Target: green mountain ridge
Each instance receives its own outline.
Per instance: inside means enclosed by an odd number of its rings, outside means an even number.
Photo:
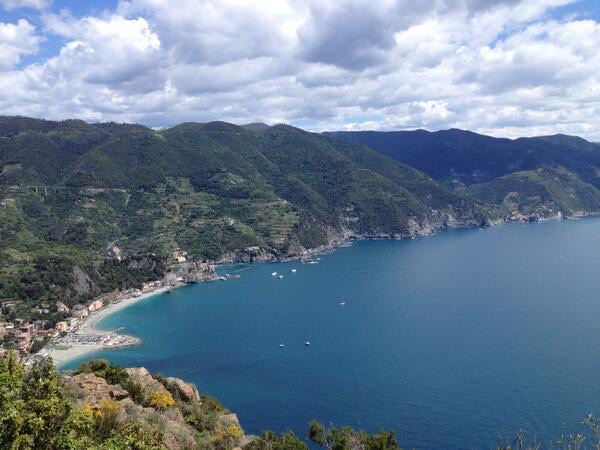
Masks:
[[[223,122],[187,123],[159,131],[133,124],[90,124],[80,121],[53,122],[19,117],[0,117],[0,254],[0,300],[21,302],[15,313],[28,316],[31,307],[60,300],[70,305],[119,288],[137,287],[144,281],[161,278],[172,264],[174,251],[185,250],[192,261],[215,261],[225,258],[249,257],[265,259],[296,255],[347,236],[406,237],[430,233],[448,226],[480,226],[488,222],[489,213],[472,200],[452,192],[418,171],[357,144],[345,143],[282,124],[256,131]],[[118,259],[106,252],[115,246],[123,257]]]
[[[512,139],[496,138],[458,129],[433,132],[423,130],[390,132],[342,132],[324,133],[329,137],[343,141],[364,145],[382,154],[421,170],[454,191],[464,194],[476,201],[493,207],[501,217],[510,217],[514,213],[529,215],[533,219],[547,217],[557,217],[600,212],[600,145],[578,137],[559,134],[551,136]]]

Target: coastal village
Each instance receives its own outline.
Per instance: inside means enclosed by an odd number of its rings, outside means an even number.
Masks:
[[[147,281],[137,288],[114,291],[96,298],[85,304],[81,303],[68,307],[65,301],[58,300],[50,304],[43,304],[31,311],[40,319],[28,321],[20,318],[9,319],[16,302],[5,301],[0,304],[0,357],[9,350],[16,350],[25,363],[32,363],[41,358],[51,356],[56,360],[56,355],[73,348],[78,348],[80,353],[102,349],[119,348],[136,345],[140,342],[138,338],[121,333],[117,330],[103,331],[95,329],[95,324],[109,313],[154,294],[162,292],[168,292],[173,288],[203,280],[217,279],[212,265],[201,263],[187,263],[187,252],[178,250],[171,254],[172,264],[162,280]],[[43,318],[44,316],[61,317],[58,321]],[[195,265],[195,271],[189,267]]]
[[[108,315],[147,297],[162,292],[167,293],[174,288],[203,281],[226,281],[239,278],[241,275],[231,274],[217,275],[214,263],[190,261],[186,251],[178,249],[170,254],[168,269],[161,280],[146,281],[138,287],[110,292],[85,303],[80,303],[69,307],[66,301],[58,300],[50,304],[45,303],[31,311],[40,319],[29,321],[20,318],[8,319],[16,302],[6,301],[0,303],[0,357],[9,350],[16,350],[26,364],[31,364],[42,358],[52,357],[56,365],[67,360],[96,350],[121,348],[136,345],[141,342],[139,338],[122,333],[120,329],[107,331],[99,330],[95,327],[96,323]],[[258,247],[249,247],[216,263],[245,263],[278,260],[272,255],[268,255]],[[298,260],[305,264],[317,264],[319,259],[315,255],[329,252],[338,246],[346,247],[351,245],[346,236],[339,240],[333,240],[327,245],[310,250],[306,250],[298,257],[282,259],[283,260]],[[108,256],[117,259],[124,258],[123,252],[113,242],[107,250]],[[52,321],[43,317],[62,317]]]

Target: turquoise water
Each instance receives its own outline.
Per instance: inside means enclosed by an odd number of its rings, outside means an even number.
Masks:
[[[125,366],[146,366],[149,370],[190,380],[237,413],[246,430],[255,433],[268,427],[279,431],[291,428],[303,437],[310,418],[337,425],[347,424],[372,431],[385,427],[394,428],[404,448],[433,449],[483,449],[493,447],[499,437],[527,423],[543,438],[553,438],[578,426],[582,417],[590,411],[600,414],[600,248],[600,219],[593,219],[525,225],[506,225],[484,230],[454,230],[411,241],[365,241],[321,257],[321,264],[282,263],[229,267],[227,271],[242,270],[240,280],[193,285],[151,298],[103,320],[102,328],[125,326],[127,332],[144,339],[139,347],[96,354]],[[273,271],[285,274],[284,280],[271,277]]]

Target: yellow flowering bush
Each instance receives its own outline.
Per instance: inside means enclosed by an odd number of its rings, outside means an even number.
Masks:
[[[168,391],[156,391],[151,394],[149,403],[153,407],[161,410],[166,409],[175,405],[175,401],[172,396]]]

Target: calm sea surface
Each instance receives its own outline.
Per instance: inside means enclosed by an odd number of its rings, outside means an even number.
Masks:
[[[528,423],[542,438],[553,438],[578,426],[585,413],[600,410],[600,218],[526,225],[506,225],[484,230],[454,230],[412,241],[366,241],[321,257],[320,264],[282,263],[227,267],[225,271],[242,275],[239,280],[192,285],[147,300],[106,318],[100,325],[107,330],[123,326],[126,332],[144,339],[139,347],[95,354],[125,366],[144,366],[155,372],[192,381],[237,413],[245,429],[252,434],[268,428],[280,431],[290,428],[303,437],[312,417],[337,426],[346,424],[372,431],[393,427],[403,448],[432,449],[491,449],[500,436]],[[271,276],[271,272],[285,274],[283,280]]]

